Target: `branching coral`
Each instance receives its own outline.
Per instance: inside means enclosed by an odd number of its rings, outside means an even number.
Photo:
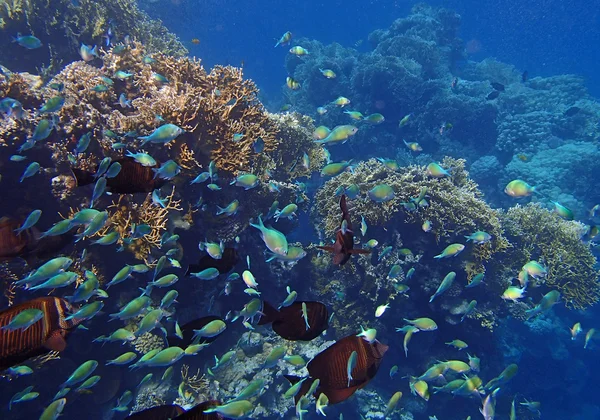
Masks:
[[[145,199],[141,204],[137,203],[126,196],[121,195],[118,200],[107,207],[109,214],[109,221],[106,227],[96,235],[101,236],[110,231],[116,231],[119,235],[118,243],[134,253],[135,257],[146,262],[147,264],[151,264],[149,257],[153,249],[161,247],[161,238],[167,227],[168,216],[170,211],[181,211],[184,209],[180,206],[181,200],[174,199],[175,191],[175,186],[166,198],[165,207],[160,206],[152,202],[151,194],[148,194]],[[149,225],[151,229],[150,233],[128,243],[123,242],[132,234],[132,224],[138,225],[145,224]]]
[[[544,290],[559,290],[568,308],[582,309],[594,304],[600,299],[600,284],[598,280],[599,272],[595,267],[596,259],[591,252],[589,245],[580,240],[585,228],[580,223],[564,220],[554,213],[541,207],[537,204],[530,204],[526,206],[516,206],[508,210],[503,217],[503,224],[509,236],[518,238],[519,247],[514,249],[511,253],[511,259],[515,272],[524,264],[532,259],[539,260],[543,262],[547,268],[548,274],[545,280]]]

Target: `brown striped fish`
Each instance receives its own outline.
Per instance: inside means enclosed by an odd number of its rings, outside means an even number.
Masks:
[[[317,337],[328,328],[329,314],[327,308],[323,303],[312,301],[296,301],[287,307],[283,307],[279,310],[276,309],[265,300],[263,303],[263,315],[259,320],[258,325],[262,325],[272,323],[272,330],[284,339],[296,341],[309,341]],[[302,303],[306,304],[309,328],[306,327],[306,323],[302,315]]]
[[[310,376],[309,380],[304,381],[300,390],[296,396],[296,401],[308,391],[313,381],[319,379],[320,383],[314,395],[316,399],[323,392],[329,399],[329,404],[335,404],[346,400],[358,390],[366,386],[376,375],[384,355],[389,347],[377,341],[371,343],[353,334],[340,340],[314,357],[307,366]],[[352,371],[352,379],[348,386],[347,362],[353,351],[357,351],[357,362]],[[285,375],[286,379],[292,383],[296,383],[301,378]]]
[[[129,194],[146,192],[151,192],[155,189],[159,188],[166,183],[166,180],[158,178],[154,179],[154,173],[152,169],[158,167],[158,164],[152,167],[148,166],[144,166],[130,158],[123,158],[113,161],[121,164],[121,169],[117,176],[107,179],[107,187],[112,193],[121,194]],[[75,168],[71,169],[78,186],[83,186],[91,184],[95,182],[94,173]]]
[[[0,328],[8,325],[13,317],[25,309],[39,309],[44,313],[43,317],[24,331],[19,329],[11,331],[6,329],[0,329],[0,371],[19,364],[30,358],[42,355],[52,351],[63,351],[66,346],[66,337],[78,324],[77,320],[66,321],[66,317],[73,309],[66,300],[56,297],[41,297],[11,307],[0,312]]]

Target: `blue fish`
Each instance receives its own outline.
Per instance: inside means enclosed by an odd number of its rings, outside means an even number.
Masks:
[[[86,151],[89,145],[91,138],[91,133],[89,132],[81,136],[76,147],[74,151],[76,154],[83,153]]]
[[[61,96],[55,96],[47,101],[39,110],[39,114],[47,113],[51,113],[59,111],[63,106],[65,102],[65,98]]]
[[[109,167],[111,163],[112,159],[109,157],[105,157],[101,162],[96,173],[94,176],[95,180],[105,174]]]
[[[161,198],[160,195],[159,190],[154,190],[152,193],[152,199],[153,203],[163,208],[167,207],[166,206],[167,198]]]
[[[106,185],[107,181],[105,177],[100,177],[95,184],[90,204],[90,208],[93,208],[94,204],[94,203],[104,192],[106,188]]]
[[[210,174],[207,172],[201,172],[196,178],[189,183],[192,184],[203,183],[206,181],[210,178]]]
[[[13,42],[16,42],[23,47],[29,49],[36,49],[41,47],[42,45],[41,41],[36,37],[32,35],[26,35],[22,36],[19,32],[16,37],[13,37]]]
[[[128,107],[132,107],[131,102],[131,100],[128,100],[126,95],[124,93],[120,93],[122,94],[119,96],[118,104],[122,107],[124,108]]]
[[[136,225],[133,230],[133,232],[131,236],[131,239],[137,239],[149,234],[152,230],[150,226],[146,224],[141,224],[143,225]]]
[[[31,138],[27,139],[35,142],[33,143],[47,139],[51,133],[54,125],[51,120],[43,119],[37,125]]]
[[[26,169],[22,175],[19,182],[23,182],[24,179],[31,177],[38,173],[40,169],[40,165],[36,162],[32,162]]]
[[[38,210],[33,210],[28,216],[21,226],[17,229],[14,230],[18,234],[22,232],[22,231],[30,228],[35,225],[38,221],[42,213],[42,210],[36,209]]]
[[[122,167],[120,163],[118,162],[113,162],[106,172],[105,175],[106,178],[113,178],[117,176],[120,172]]]
[[[158,177],[164,179],[169,180],[173,178],[180,173],[181,169],[174,160],[170,160],[163,163],[160,168],[154,168],[152,169],[155,174],[154,178]]]
[[[141,146],[142,146],[149,142],[152,143],[160,143],[164,144],[168,143],[173,140],[185,131],[176,125],[172,124],[165,124],[155,130],[154,132],[147,136],[138,137],[138,139],[143,140]]]

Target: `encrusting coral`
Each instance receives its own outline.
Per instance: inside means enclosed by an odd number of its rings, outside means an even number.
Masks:
[[[508,236],[518,237],[519,247],[511,250],[511,260],[515,270],[519,270],[522,265],[533,259],[541,261],[546,267],[548,274],[542,286],[544,293],[549,290],[557,290],[561,293],[562,299],[567,307],[577,309],[583,309],[596,303],[600,298],[600,284],[598,280],[599,272],[595,267],[596,259],[593,255],[588,244],[582,241],[581,237],[585,231],[585,227],[577,222],[564,220],[554,213],[542,207],[538,204],[530,204],[526,206],[516,206],[508,210],[503,217],[503,224]]]

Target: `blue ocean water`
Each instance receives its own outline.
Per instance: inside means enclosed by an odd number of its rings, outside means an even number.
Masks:
[[[65,299],[80,291],[72,286],[31,290],[28,280],[18,283],[54,257],[71,257],[78,282],[98,276],[102,290],[89,296],[89,302],[104,302],[100,312],[77,328],[55,327],[55,335],[43,339],[42,351],[61,350],[60,359],[45,362],[24,357],[29,338],[16,345],[4,329],[0,349],[17,348],[17,356],[0,353],[2,364],[31,366],[32,375],[5,371],[0,380],[2,419],[37,419],[54,401],[62,404],[49,418],[121,419],[140,410],[139,418],[162,419],[142,410],[174,402],[188,410],[210,399],[225,403],[237,398],[249,401],[242,414],[221,406],[225,418],[319,418],[320,395],[327,395],[326,416],[341,419],[452,419],[483,418],[600,419],[600,406],[596,401],[598,301],[598,188],[600,124],[599,83],[600,4],[581,2],[432,1],[419,5],[403,1],[350,2],[198,1],[139,1],[139,6],[174,34],[207,71],[222,64],[237,67],[258,86],[257,97],[273,115],[264,119],[278,122],[280,144],[270,143],[268,128],[260,132],[236,106],[255,111],[253,93],[230,99],[225,77],[212,79],[158,54],[139,54],[115,14],[98,33],[75,42],[102,46],[109,27],[115,34],[112,42],[88,60],[69,43],[75,35],[53,40],[32,24],[31,32],[42,39],[42,47],[27,49],[24,41],[11,44],[7,33],[0,87],[1,113],[0,186],[4,199],[0,204],[0,270],[3,289],[0,322],[5,327],[16,305],[47,296]],[[265,301],[284,309],[292,290],[298,294],[293,313],[277,321],[299,335],[320,323],[330,327],[310,340],[288,339],[274,321],[270,327],[245,314],[253,297],[262,300],[260,317],[272,318]],[[93,194],[97,210],[107,212],[97,233],[81,233],[93,227],[92,217],[68,226],[81,240],[63,233],[60,243],[39,245],[39,234],[88,206]],[[181,326],[190,335],[210,320],[226,320],[215,341],[195,355],[182,355],[190,338],[174,338]],[[105,364],[128,351],[138,360],[152,348],[179,347],[175,360],[135,369]],[[290,385],[284,374],[322,381],[304,414],[292,399],[281,397]],[[291,264],[258,224],[272,208],[293,209],[266,222],[306,255]],[[314,143],[316,126],[350,125],[356,129],[339,141],[321,135],[332,161],[344,166],[335,176],[327,176],[322,146]],[[79,365],[97,360],[98,384],[75,391],[85,379],[67,380]],[[315,364],[304,369],[282,359],[270,366],[267,355],[280,348]],[[167,141],[158,137],[143,145],[136,137],[149,135],[165,123],[183,126]],[[121,163],[125,180],[95,173],[102,157]],[[132,299],[145,299],[140,288],[151,298],[135,301],[148,308],[127,319],[112,320]],[[351,350],[384,354],[359,358],[351,388],[347,365]],[[159,163],[147,165],[123,158],[124,149],[153,155]],[[414,318],[433,318],[438,327],[396,331]],[[160,317],[141,340],[130,336],[150,313]],[[34,209],[42,209],[41,219],[18,237],[14,232]],[[65,105],[46,114],[35,111],[54,96],[65,97]],[[52,124],[49,136],[27,143],[42,120]],[[466,246],[454,258],[436,258],[454,242]],[[377,328],[377,343],[355,338],[362,329]],[[177,302],[166,309],[160,303],[167,290],[178,290]],[[387,401],[397,390],[403,393],[397,409],[385,414]],[[165,274],[177,275],[177,284],[147,286]],[[118,231],[117,244],[92,245],[92,241]],[[158,166],[170,161],[177,169],[164,180]],[[242,145],[252,135],[251,158],[244,163]],[[238,397],[252,380],[260,384],[252,396]],[[285,31],[293,33],[290,45],[273,47]],[[389,200],[376,195],[375,187],[393,186]],[[294,58],[288,49],[305,45],[310,54]],[[326,64],[338,75],[327,81],[318,69]],[[90,6],[85,1],[60,3],[67,10]],[[483,283],[475,288],[469,283],[475,273],[486,273]],[[464,238],[484,229],[493,234],[489,239]],[[414,24],[415,49],[402,32]],[[386,120],[369,123],[362,118],[379,111]],[[351,104],[340,108],[332,102],[339,96],[348,96]],[[258,176],[257,186],[236,177],[245,173]],[[182,206],[160,211],[169,196]],[[181,144],[188,146],[197,163],[184,159]],[[442,280],[454,271],[457,280],[446,289]],[[443,386],[465,380],[460,390],[453,393]],[[54,322],[47,313],[31,330]],[[334,258],[345,252],[350,262],[338,266]],[[236,151],[220,162],[219,147]],[[119,327],[126,339],[106,340]],[[48,60],[55,46],[63,55],[53,63]],[[297,79],[300,89],[286,87],[286,77]],[[81,147],[85,133],[91,133],[90,150]],[[34,160],[42,170],[22,175]],[[21,86],[19,77],[32,77],[29,89]],[[468,183],[462,164],[479,186]],[[71,315],[88,298],[62,313]],[[350,119],[350,111],[361,111],[365,116]],[[339,404],[334,398],[357,391]],[[343,337],[354,343],[340,351]],[[461,319],[471,301],[476,309]],[[66,387],[74,388],[62,397],[55,395]],[[129,190],[141,178],[141,191]],[[190,183],[205,171],[204,182]],[[315,368],[321,354],[328,362]],[[123,268],[129,276],[112,277]]]

